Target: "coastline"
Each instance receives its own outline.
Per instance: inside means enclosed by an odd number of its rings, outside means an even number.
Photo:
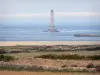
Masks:
[[[10,46],[23,45],[100,45],[100,41],[0,41],[0,46]]]

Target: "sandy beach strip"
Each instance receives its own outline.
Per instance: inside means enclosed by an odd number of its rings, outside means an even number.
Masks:
[[[100,43],[100,41],[9,41],[5,42],[0,42],[0,46],[9,46],[22,45],[99,45]]]

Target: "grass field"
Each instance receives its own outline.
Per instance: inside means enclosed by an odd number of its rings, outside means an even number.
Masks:
[[[35,56],[49,54],[58,54],[58,55],[62,54],[67,55],[67,54],[71,54],[84,55],[88,56],[89,55],[99,55],[100,54],[100,50],[96,51],[33,51],[29,53],[16,53],[6,54],[9,55],[14,56],[20,58],[34,57]]]
[[[64,65],[69,66],[75,66],[82,67],[86,66],[91,63],[96,65],[100,65],[100,60],[56,60],[58,59],[53,60],[49,59],[35,58],[33,57],[36,56],[46,54],[59,54],[57,55],[63,54],[67,55],[68,54],[73,54],[84,55],[88,56],[89,55],[96,55],[100,54],[100,51],[65,51],[63,52],[59,51],[61,52],[57,52],[53,51],[55,52],[51,51],[39,51],[41,52],[38,51],[34,52],[34,51],[30,53],[15,53],[7,54],[5,55],[10,55],[18,58],[18,60],[12,61],[10,62],[16,63],[25,64],[29,63],[30,64],[39,65],[43,65],[52,66],[59,67]]]
[[[62,59],[64,60],[60,59],[52,59],[34,58],[34,57],[48,54],[63,55],[69,55],[67,54],[75,55],[73,54],[88,56],[96,55],[100,55],[100,50],[96,50],[95,52],[95,50],[89,51],[84,50],[83,52],[83,50],[75,51],[61,51],[57,50],[59,51],[49,50],[41,50],[43,51],[39,50],[33,50],[29,49],[28,48],[29,52],[28,51],[26,52],[12,53],[8,52],[10,53],[6,53],[3,55],[14,56],[15,59],[16,57],[16,60],[13,60],[6,63],[14,64],[12,63],[17,64],[32,65],[44,66],[48,67],[63,68],[63,66],[65,66],[64,68],[70,67],[81,68],[85,68],[83,67],[87,68],[87,65],[92,64],[93,64],[93,66],[100,66],[100,60],[90,60],[92,59],[84,60],[85,59],[81,60],[83,59],[78,60],[70,59],[72,60],[68,59]],[[33,73],[34,75],[34,73],[38,75],[45,75],[45,73],[52,74],[50,75],[55,75],[54,73],[48,72],[38,72],[41,74],[37,74],[37,72],[27,72],[31,74],[30,75]],[[80,73],[82,74],[78,74],[79,75],[85,75],[85,73]],[[76,74],[78,73],[72,73],[76,75],[78,75]],[[71,75],[71,72],[70,74],[68,73],[66,74]],[[64,72],[63,75],[66,75]],[[77,72],[79,72],[78,69]],[[90,74],[91,75],[90,72],[88,75]],[[12,73],[11,70],[10,72]],[[97,74],[92,74],[95,75]],[[91,67],[93,68],[95,67]],[[19,73],[18,71],[17,73]],[[21,73],[23,73],[22,71]],[[57,74],[59,75],[59,73]]]
[[[0,75],[100,75],[100,73],[77,73],[79,72],[75,73],[74,72],[72,73],[69,72],[65,73],[62,72],[58,73],[60,72],[55,73],[49,72],[28,72],[24,71],[20,72],[14,71],[0,71]]]

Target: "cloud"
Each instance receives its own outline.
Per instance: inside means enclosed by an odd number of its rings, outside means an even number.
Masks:
[[[70,17],[100,17],[100,13],[98,12],[55,12],[54,15],[55,13],[55,18],[62,18],[67,17],[65,18]],[[46,12],[48,13],[38,13],[24,14],[0,14],[0,18],[46,18],[50,17],[50,13]]]
[[[95,16],[100,16],[100,13],[94,12],[59,12],[55,14],[57,15],[55,16],[62,17],[91,17],[92,16],[97,17]]]
[[[44,18],[48,16],[48,14],[46,13],[33,13],[31,14],[0,14],[0,18]]]

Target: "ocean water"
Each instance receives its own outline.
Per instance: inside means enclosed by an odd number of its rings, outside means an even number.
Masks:
[[[32,26],[28,25],[24,26],[25,25],[19,26],[21,25],[17,26],[10,26],[6,25],[6,26],[0,28],[0,41],[100,41],[100,37],[76,37],[72,35],[77,34],[100,34],[100,30],[98,29],[89,28],[85,29],[87,28],[84,28],[80,27],[82,28],[72,27],[74,28],[69,27],[69,28],[65,26],[57,26],[56,29],[57,29],[61,32],[42,32],[49,29],[48,24],[45,28],[45,26]]]

